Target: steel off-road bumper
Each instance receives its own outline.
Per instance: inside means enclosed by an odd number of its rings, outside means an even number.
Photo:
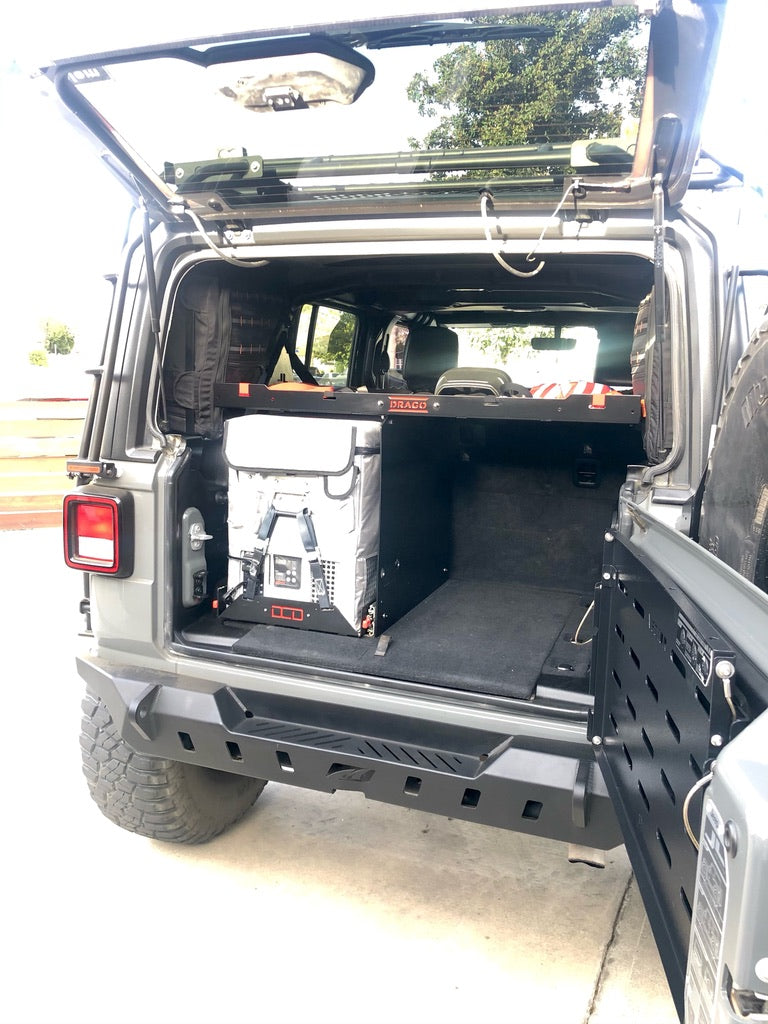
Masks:
[[[623,842],[608,794],[586,741],[582,758],[532,747],[529,736],[524,749],[509,735],[434,721],[240,689],[150,669],[119,666],[94,658],[78,658],[78,670],[90,691],[105,703],[125,742],[142,753],[326,792],[352,789],[376,800],[599,849],[609,849]]]

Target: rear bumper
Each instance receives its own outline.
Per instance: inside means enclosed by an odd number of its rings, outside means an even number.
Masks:
[[[623,841],[605,785],[586,740],[582,757],[532,748],[530,736],[522,749],[512,736],[395,714],[348,708],[312,700],[267,695],[150,669],[119,666],[94,658],[78,658],[78,670],[90,691],[105,703],[125,742],[142,753],[321,791],[356,790],[376,800],[599,849],[610,849]]]

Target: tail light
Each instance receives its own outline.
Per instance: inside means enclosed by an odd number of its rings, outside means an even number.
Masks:
[[[63,507],[64,548],[65,562],[69,567],[83,571],[101,573],[120,578],[130,576],[133,570],[133,540],[134,536],[132,495],[128,492],[112,492],[108,495],[92,493],[86,489],[65,495]]]

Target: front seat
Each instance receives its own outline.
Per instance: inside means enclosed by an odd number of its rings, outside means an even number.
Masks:
[[[456,367],[458,360],[458,335],[451,329],[441,326],[411,327],[405,344],[402,374],[409,392],[434,392],[439,377],[448,369]]]

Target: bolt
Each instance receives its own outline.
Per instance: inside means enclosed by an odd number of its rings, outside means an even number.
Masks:
[[[711,737],[710,742],[711,746],[718,748],[722,747],[724,742],[723,737],[719,734],[715,734]]]
[[[613,542],[614,540],[614,535],[610,532],[606,532],[604,536],[605,541],[609,543]]]
[[[715,674],[722,680],[727,680],[732,678],[735,673],[735,668],[732,662],[728,660],[720,660],[715,667]]]
[[[738,846],[738,830],[736,825],[732,820],[728,820],[725,825],[723,839],[724,845],[731,857],[736,857]]]
[[[177,167],[175,170],[175,177],[178,179],[184,178],[183,177],[185,173],[184,169],[181,167]]]
[[[601,736],[594,736],[592,739],[592,744],[596,747],[597,747],[601,746],[603,741]]]
[[[261,170],[261,164],[259,160],[255,160],[250,163],[250,171],[255,174],[259,173]]]
[[[610,572],[603,572],[602,576],[603,580],[609,581],[611,579],[611,575]]]

